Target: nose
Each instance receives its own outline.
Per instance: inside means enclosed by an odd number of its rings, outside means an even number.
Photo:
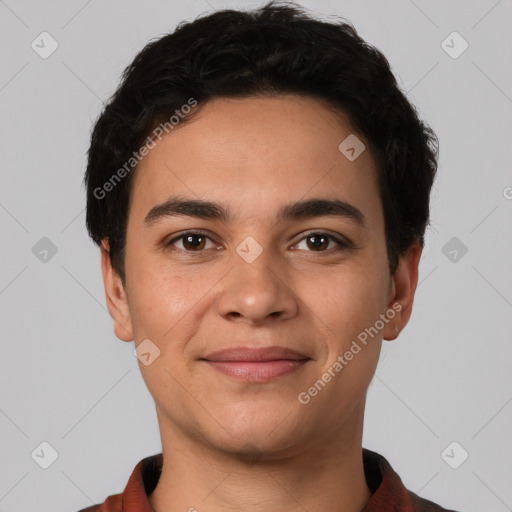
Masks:
[[[278,263],[269,250],[264,250],[252,263],[236,254],[233,255],[233,262],[234,266],[223,281],[223,290],[217,303],[218,314],[227,320],[242,322],[258,325],[278,319],[290,319],[298,313],[298,298],[292,289],[289,274],[284,267]]]

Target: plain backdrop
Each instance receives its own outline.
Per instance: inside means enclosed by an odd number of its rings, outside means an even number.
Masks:
[[[173,30],[179,22],[222,7],[257,7],[263,2],[213,0],[169,1],[44,1],[0,0],[0,174],[0,219],[1,241],[0,292],[1,351],[0,364],[0,512],[75,511],[123,490],[137,461],[162,450],[153,403],[141,377],[132,344],[116,339],[105,303],[98,248],[89,240],[85,228],[85,195],[82,185],[91,126],[117,85],[122,71],[149,40]],[[362,37],[385,53],[401,87],[440,139],[439,173],[432,194],[432,221],[420,266],[420,277],[411,320],[395,342],[384,342],[381,359],[368,394],[363,445],[386,456],[409,489],[448,508],[469,512],[512,510],[512,338],[512,142],[512,4],[511,0],[447,1],[315,1],[299,2],[318,15],[335,15],[350,19]],[[56,458],[46,470],[40,465]]]

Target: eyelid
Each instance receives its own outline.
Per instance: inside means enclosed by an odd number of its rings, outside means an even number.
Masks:
[[[172,247],[172,244],[190,235],[195,235],[206,238],[215,243],[216,243],[213,237],[207,232],[199,230],[186,230],[181,233],[174,236],[169,240],[163,243],[164,248]],[[190,253],[199,253],[204,252],[204,250],[200,251],[187,251],[174,247],[172,248],[178,251]]]
[[[323,254],[332,254],[340,251],[352,249],[354,248],[354,244],[348,239],[342,235],[338,234],[333,234],[328,230],[323,230],[318,228],[316,229],[312,229],[302,235],[300,239],[296,241],[293,245],[297,245],[311,235],[322,235],[326,236],[338,244],[338,247],[324,251],[306,251],[309,252]],[[195,235],[207,238],[212,242],[216,243],[213,237],[207,232],[200,230],[187,230],[179,234],[178,234],[171,239],[163,244],[165,249],[170,247],[179,252],[184,252],[190,254],[200,254],[206,251],[205,249],[197,251],[189,251],[173,247],[173,243],[182,239],[190,235]]]
[[[348,248],[353,246],[353,243],[346,237],[340,234],[336,233],[332,233],[331,231],[323,229],[312,229],[307,232],[301,236],[297,243],[301,242],[303,240],[309,236],[314,235],[325,235],[340,244]]]

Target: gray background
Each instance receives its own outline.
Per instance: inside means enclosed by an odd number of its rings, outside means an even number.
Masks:
[[[41,511],[74,511],[122,491],[137,461],[161,450],[153,402],[141,378],[132,344],[116,339],[105,304],[98,251],[85,231],[85,196],[81,185],[92,124],[106,99],[114,92],[122,70],[148,41],[173,29],[180,20],[223,7],[254,7],[262,3],[216,0],[172,1],[43,1],[0,0],[0,131],[1,150],[0,225],[1,234],[0,297],[1,343],[0,375],[0,512]],[[385,455],[408,488],[451,509],[466,511],[512,511],[512,439],[512,236],[512,194],[511,151],[512,131],[512,1],[336,1],[299,2],[318,14],[339,15],[350,19],[363,37],[385,53],[402,88],[440,138],[440,167],[432,195],[432,222],[420,266],[420,280],[411,321],[395,342],[384,342],[381,360],[369,391],[363,445]],[[446,53],[441,43],[455,30],[470,44],[457,59]],[[60,46],[45,60],[30,46],[46,30]],[[59,454],[49,469],[42,469],[30,454],[41,453],[41,443],[46,440]],[[447,39],[454,52],[461,48],[460,41]],[[49,238],[58,252],[43,253],[48,244]],[[453,469],[462,459],[464,449],[470,455],[457,469]],[[460,444],[443,452],[454,441]]]

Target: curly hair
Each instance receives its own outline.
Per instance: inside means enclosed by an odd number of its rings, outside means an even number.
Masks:
[[[137,165],[131,173],[125,170],[127,163],[158,124],[165,121],[193,98],[200,106],[215,98],[223,97],[240,98],[252,96],[294,93],[322,101],[349,118],[352,129],[366,139],[377,169],[379,193],[384,215],[386,243],[390,274],[395,274],[400,257],[415,239],[424,247],[424,235],[429,219],[430,191],[437,171],[438,141],[433,130],[420,120],[416,109],[401,91],[384,55],[360,37],[351,23],[343,18],[328,22],[314,18],[302,8],[288,2],[271,1],[261,8],[249,11],[226,9],[179,24],[174,31],[148,43],[124,71],[118,88],[105,105],[92,132],[84,183],[87,189],[86,225],[89,235],[97,245],[107,238],[112,265],[125,284],[124,255],[131,186]],[[114,175],[124,166],[125,171],[113,186],[104,187]],[[201,109],[180,117],[180,123],[186,122]]]

